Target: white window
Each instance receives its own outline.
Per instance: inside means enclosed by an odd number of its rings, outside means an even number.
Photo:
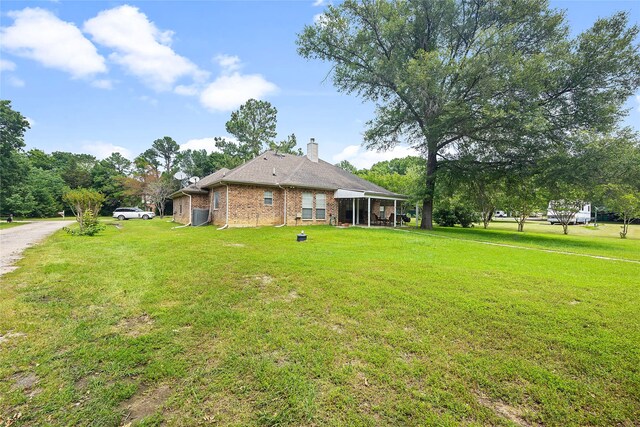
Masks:
[[[302,219],[312,219],[313,209],[313,194],[310,192],[303,192],[302,195]]]
[[[213,209],[219,209],[220,199],[220,193],[218,192],[214,192],[213,197]]]
[[[272,206],[273,204],[273,192],[271,191],[265,191],[264,194],[264,205],[267,206]]]
[[[326,195],[322,193],[318,193],[317,195],[316,193],[316,219],[319,220],[324,220],[326,217]]]

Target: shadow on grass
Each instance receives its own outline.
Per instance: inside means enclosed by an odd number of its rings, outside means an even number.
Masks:
[[[611,252],[623,251],[628,250],[627,245],[632,243],[627,241],[605,237],[594,237],[563,235],[547,234],[501,230],[477,228],[443,227],[435,226],[432,232],[446,236],[471,240],[491,242],[495,243],[533,246],[557,250],[568,251]]]

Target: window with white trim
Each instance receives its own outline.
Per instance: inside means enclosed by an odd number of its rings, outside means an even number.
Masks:
[[[313,193],[309,192],[303,192],[302,195],[302,219],[312,219],[313,209]]]
[[[271,191],[265,191],[264,194],[264,205],[267,206],[273,206],[273,192]]]
[[[316,219],[318,220],[322,220],[326,219],[326,195],[323,193],[317,193],[316,196]]]
[[[214,192],[213,195],[213,209],[219,209],[220,201],[220,193],[218,192]]]

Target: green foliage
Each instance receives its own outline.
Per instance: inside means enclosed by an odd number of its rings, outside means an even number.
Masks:
[[[296,150],[295,148],[297,144],[297,139],[295,135],[296,134],[292,134],[287,137],[287,139],[279,142],[269,142],[269,149],[283,154],[290,154],[302,156],[303,154],[302,150],[299,148]]]
[[[151,149],[157,158],[162,159],[165,173],[173,175],[174,171],[176,158],[179,154],[180,145],[171,138],[166,136],[160,139],[156,139],[153,143]]]
[[[626,184],[606,184],[598,188],[598,192],[601,196],[601,200],[603,200],[607,209],[616,213],[623,219],[623,225],[620,234],[620,238],[626,238],[629,224],[635,219],[640,217],[640,193],[638,189]]]
[[[277,109],[268,102],[252,99],[250,99],[237,110],[232,112],[230,120],[225,125],[227,131],[237,139],[244,160],[248,160],[255,157],[273,142],[276,136]]]
[[[100,223],[98,218],[93,214],[92,210],[88,209],[83,212],[82,219],[79,223],[81,225],[77,228],[66,227],[62,228],[68,233],[75,236],[93,236],[106,228],[105,225]]]
[[[105,196],[95,190],[87,189],[75,189],[67,191],[63,196],[63,199],[70,207],[79,225],[78,235],[83,235],[88,232],[99,231],[96,214],[100,211],[102,204],[105,200]],[[90,220],[86,224],[85,220]]]
[[[478,222],[480,218],[473,208],[457,200],[450,200],[442,203],[434,209],[433,218],[438,225],[446,227],[452,227],[456,224],[460,224],[464,228],[472,227],[473,223]]]
[[[347,160],[343,160],[336,164],[335,165],[335,166],[353,174],[357,174],[358,173],[358,169],[352,164]]]
[[[629,26],[626,13],[598,20],[593,27],[571,40],[562,12],[550,9],[546,1],[522,0],[504,2],[432,1],[413,0],[403,1],[347,0],[326,9],[321,20],[305,28],[298,38],[298,51],[303,57],[331,62],[334,85],[340,90],[377,103],[376,117],[368,123],[364,138],[369,147],[388,150],[402,140],[425,153],[427,168],[424,175],[423,226],[429,229],[440,156],[455,162],[458,156],[470,157],[483,167],[502,169],[504,176],[510,168],[534,164],[557,146],[567,150],[567,136],[582,130],[610,131],[624,114],[623,103],[640,85],[640,55],[634,43],[639,30],[636,25]]]
[[[24,140],[24,134],[30,127],[29,123],[23,115],[11,108],[11,102],[7,100],[0,100],[0,208],[3,212],[7,210],[7,199],[10,197],[15,200],[17,189],[25,183],[26,175],[28,171],[28,164],[21,157],[20,153],[25,145]]]

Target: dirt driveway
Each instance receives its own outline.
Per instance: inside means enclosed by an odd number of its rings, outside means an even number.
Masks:
[[[63,227],[71,225],[75,221],[38,221],[23,225],[0,230],[0,276],[17,268],[13,264],[22,257],[22,253],[26,248],[36,244]]]

